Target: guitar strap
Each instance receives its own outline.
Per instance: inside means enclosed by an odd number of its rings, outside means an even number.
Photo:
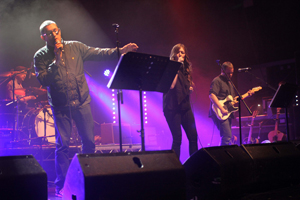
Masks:
[[[233,97],[234,98],[233,94],[232,94],[232,90],[233,88],[231,83],[228,79],[227,82],[227,84],[229,88],[229,93],[231,93],[227,95],[232,95]]]
[[[228,91],[225,98],[229,95],[232,95],[232,88],[230,82],[227,78],[226,76],[222,75],[220,75],[220,79],[224,81],[223,82],[228,86]]]

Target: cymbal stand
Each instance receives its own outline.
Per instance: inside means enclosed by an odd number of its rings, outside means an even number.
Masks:
[[[46,104],[43,108],[44,118],[44,137],[43,141],[46,142],[47,135],[46,133],[47,125],[47,121],[49,120],[46,120],[46,114],[52,118],[53,118],[53,116],[48,110],[46,106]]]
[[[14,129],[18,131],[19,129],[19,119],[20,115],[19,117],[20,109],[19,100],[20,100],[17,96],[16,112],[17,112],[16,118],[16,122],[15,126],[16,128]],[[15,131],[15,136],[14,136],[16,140],[17,140],[21,139],[18,137],[20,136],[16,134],[16,133]]]
[[[43,108],[44,118],[44,136],[41,143],[40,148],[41,152],[40,150],[41,154],[41,158],[40,162],[42,167],[43,165],[44,160],[43,151],[43,144],[47,144],[46,143],[47,134],[46,136],[47,122],[49,120],[46,120],[47,113],[52,119],[53,117],[54,116],[50,113],[49,112],[47,109],[46,104]]]
[[[14,111],[13,113],[15,114],[17,112],[16,116],[14,114],[13,120],[13,128],[12,141],[15,142],[16,140],[16,126],[18,125],[19,111],[19,103],[18,99],[16,100],[17,104],[15,109],[15,106],[13,106],[13,111]],[[13,97],[12,102],[13,104],[15,101],[15,78],[16,74],[15,73],[12,77],[13,84],[12,97]],[[14,118],[17,117],[17,125],[16,123],[16,119]]]
[[[47,128],[46,124],[47,126],[46,122],[47,124],[46,117],[47,109],[44,105],[43,109],[44,117],[44,136],[42,142],[42,143],[46,143],[46,134],[47,136],[46,132]]]

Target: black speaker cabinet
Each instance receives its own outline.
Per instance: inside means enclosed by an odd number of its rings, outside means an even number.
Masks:
[[[187,199],[221,199],[228,198],[232,195],[235,197],[243,193],[248,187],[248,186],[253,184],[253,162],[249,155],[239,147],[236,144],[231,146],[226,146],[203,148],[195,153],[183,164],[186,172],[187,184]]]
[[[300,152],[298,148],[291,142],[283,142],[281,143],[273,143],[253,145],[244,145],[245,150],[250,154],[254,162],[255,168],[254,170],[256,187],[266,190],[293,184],[298,184],[300,179]]]
[[[117,153],[107,154],[76,154],[71,163],[67,175],[64,187],[64,199],[89,200],[112,200],[125,199],[142,200],[153,199],[157,200],[162,199],[185,199],[185,174],[184,169],[177,156],[173,151],[148,151],[144,152]]]
[[[47,174],[32,155],[28,155],[24,156],[10,156],[0,157],[0,199],[3,200],[29,199],[32,200],[47,200],[48,196],[47,187]]]

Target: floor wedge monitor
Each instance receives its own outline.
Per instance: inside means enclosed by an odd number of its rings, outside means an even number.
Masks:
[[[20,156],[8,156],[0,157],[0,199],[11,200],[21,199],[40,200],[47,200],[48,196],[47,187],[47,175],[46,173],[37,161],[32,155],[24,155]]]
[[[203,148],[195,153],[183,164],[186,172],[187,184],[187,199],[217,199],[230,198],[232,195],[236,197],[246,191],[248,187],[253,184],[253,161],[249,155],[237,145],[230,146],[226,146]]]
[[[63,199],[90,200],[103,199],[107,200],[130,199],[142,200],[153,199],[185,199],[185,174],[184,169],[177,156],[173,151],[148,151],[144,152],[117,153],[105,154],[76,154],[71,163],[67,175],[64,187],[64,194]]]
[[[241,147],[245,149],[251,156],[254,162],[255,185],[258,190],[267,190],[282,187],[288,186],[292,184],[298,184],[300,179],[300,150],[291,142],[280,142],[276,143],[272,143],[253,145],[245,145]]]

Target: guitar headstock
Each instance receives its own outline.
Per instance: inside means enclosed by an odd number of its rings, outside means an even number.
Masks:
[[[251,89],[252,92],[256,92],[262,89],[262,87],[260,86],[258,86]]]

